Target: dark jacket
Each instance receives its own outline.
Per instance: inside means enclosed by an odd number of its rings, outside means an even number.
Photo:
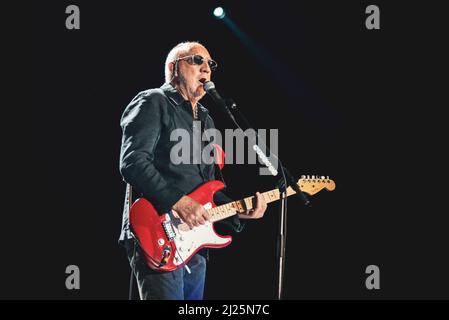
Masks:
[[[120,172],[124,181],[130,184],[133,189],[133,199],[142,196],[151,202],[159,213],[166,213],[183,196],[188,194],[205,182],[216,179],[216,165],[203,163],[193,164],[193,156],[199,147],[190,140],[191,152],[191,161],[187,164],[174,164],[170,159],[170,150],[179,141],[170,141],[170,136],[173,130],[179,128],[186,129],[192,137],[193,131],[193,121],[192,108],[190,102],[185,100],[171,84],[164,84],[159,88],[146,90],[138,93],[126,108],[121,118],[122,138],[120,157]],[[214,123],[206,108],[198,104],[198,117],[201,122],[202,130],[214,128]],[[122,227],[120,241],[130,239],[128,203],[125,198]],[[237,215],[235,215],[222,221],[233,227],[234,231],[239,232],[244,228]],[[215,194],[214,201],[219,205],[233,200],[220,191]]]

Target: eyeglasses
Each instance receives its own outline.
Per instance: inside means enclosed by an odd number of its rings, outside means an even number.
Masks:
[[[205,62],[204,61],[205,58],[200,55],[191,55],[189,56],[181,57],[176,59],[177,61],[182,60],[186,60],[189,64],[194,65],[201,65]],[[209,66],[212,71],[216,70],[217,66],[218,66],[217,62],[211,59],[210,58],[207,62]]]

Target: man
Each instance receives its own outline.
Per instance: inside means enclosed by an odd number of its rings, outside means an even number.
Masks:
[[[170,141],[170,133],[176,129],[184,129],[192,133],[194,120],[201,121],[204,130],[214,128],[214,124],[206,109],[198,102],[205,94],[202,82],[211,80],[211,74],[217,65],[205,47],[197,42],[185,42],[177,45],[169,52],[165,64],[165,83],[160,88],[147,90],[139,93],[126,108],[121,119],[121,125],[123,132],[120,159],[120,171],[124,179],[132,188],[134,196],[143,196],[151,202],[159,213],[166,213],[173,209],[191,229],[204,223],[209,220],[209,213],[197,202],[187,195],[207,181],[215,180],[218,173],[213,164],[197,163],[192,162],[188,163],[174,164],[170,157],[170,151],[177,141]],[[134,243],[129,225],[129,193],[128,191],[123,217],[123,224],[120,242],[126,246],[130,262],[135,274],[141,299],[203,299],[207,250],[201,250],[187,262],[188,269],[182,268],[169,272],[154,271],[146,265],[143,253]],[[224,220],[237,232],[242,231],[243,225],[240,219],[257,219],[262,217],[267,206],[261,194],[256,192],[256,208]],[[221,192],[217,192],[213,200],[218,204],[233,201]]]

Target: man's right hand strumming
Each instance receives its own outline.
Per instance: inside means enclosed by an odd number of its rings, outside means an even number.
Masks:
[[[203,224],[210,219],[209,213],[205,210],[203,206],[193,199],[187,196],[184,196],[175,203],[172,208],[187,225],[191,228],[198,226]]]

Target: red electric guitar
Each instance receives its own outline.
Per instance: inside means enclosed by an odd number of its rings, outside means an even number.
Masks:
[[[176,270],[185,264],[199,250],[204,247],[217,248],[225,247],[231,243],[233,237],[217,235],[213,227],[213,223],[246,211],[253,208],[254,197],[249,197],[218,206],[213,201],[214,193],[224,188],[223,181],[213,180],[202,185],[192,192],[188,196],[200,203],[208,212],[211,219],[204,224],[190,229],[174,211],[159,214],[152,204],[144,198],[137,199],[130,208],[130,222],[131,228],[138,241],[141,248],[144,252],[147,264],[152,269],[163,272]],[[298,186],[302,192],[313,195],[324,189],[331,191],[335,189],[335,183],[329,177],[319,176],[303,176],[298,181]],[[279,200],[280,196],[278,188],[261,194],[268,203]],[[216,161],[221,170],[223,168],[225,155],[223,150],[218,145],[214,145]],[[287,197],[296,193],[290,186],[287,190]]]
[[[205,183],[188,195],[190,197],[203,205],[210,215],[210,220],[203,225],[190,229],[175,212],[171,211],[160,215],[149,201],[144,198],[139,198],[133,203],[130,213],[130,223],[134,234],[137,238],[142,249],[149,267],[159,271],[172,271],[181,267],[200,249],[204,247],[217,248],[225,247],[231,243],[233,237],[217,235],[213,227],[213,223],[253,208],[253,197],[249,197],[222,205],[216,206],[213,200],[214,193],[223,188],[224,184],[220,181],[215,180]],[[324,189],[331,191],[335,189],[335,181],[323,176],[303,176],[298,181],[298,186],[302,192],[313,195]],[[280,196],[278,188],[261,194],[267,203],[279,200]],[[290,186],[287,190],[288,197],[296,193]]]

